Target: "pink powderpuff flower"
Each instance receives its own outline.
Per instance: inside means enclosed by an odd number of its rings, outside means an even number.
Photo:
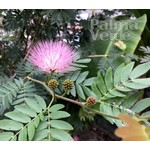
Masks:
[[[72,62],[73,62],[76,60],[77,56],[77,52],[73,51],[73,48],[67,44],[61,41],[54,42],[50,41],[46,41],[44,42],[40,42],[36,44],[36,45],[32,47],[29,53],[29,55],[28,59],[33,65],[37,66],[39,70],[46,72],[51,73],[51,72],[62,73],[70,71],[72,67],[71,66]]]

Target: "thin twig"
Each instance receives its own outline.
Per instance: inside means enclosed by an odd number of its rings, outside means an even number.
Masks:
[[[92,58],[105,58],[109,56],[107,55],[90,55],[87,57]]]
[[[82,107],[83,105],[84,107],[84,103],[70,99],[56,94],[55,96],[60,99],[73,103]]]

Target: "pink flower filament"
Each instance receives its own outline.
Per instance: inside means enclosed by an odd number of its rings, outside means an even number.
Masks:
[[[72,47],[67,44],[60,41],[56,42],[49,41],[51,42],[46,41],[46,42],[37,43],[30,51],[30,54],[28,59],[31,63],[39,68],[39,70],[50,73],[50,72],[54,72],[61,73],[70,71],[72,62],[76,60],[77,52],[73,51]]]

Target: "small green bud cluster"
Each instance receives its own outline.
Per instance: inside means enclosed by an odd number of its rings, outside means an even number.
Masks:
[[[55,89],[58,85],[58,84],[57,80],[53,79],[52,79],[48,81],[48,85],[51,89]]]
[[[66,90],[71,90],[72,89],[74,85],[72,80],[67,79],[67,81],[66,79],[63,83],[63,88]]]

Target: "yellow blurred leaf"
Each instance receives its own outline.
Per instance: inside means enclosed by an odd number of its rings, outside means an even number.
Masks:
[[[121,138],[122,138],[123,141],[146,141],[150,140],[150,127],[145,127],[147,126],[142,125],[136,120],[132,118],[132,117],[127,114],[121,114],[118,116],[125,124],[125,126],[120,127],[116,129],[115,134],[117,136]]]

